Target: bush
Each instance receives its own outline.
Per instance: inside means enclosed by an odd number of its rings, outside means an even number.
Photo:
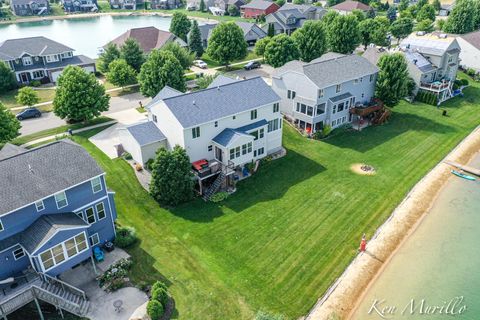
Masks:
[[[476,75],[476,71],[474,69],[470,68],[469,67],[466,71],[466,72],[469,76],[474,77]]]
[[[146,162],[145,167],[148,171],[151,171],[152,170],[152,166],[154,162],[154,159],[150,159]]]
[[[117,232],[115,242],[116,245],[121,248],[125,248],[130,246],[134,244],[137,240],[135,229],[131,227],[121,227],[117,229]]]
[[[438,102],[437,96],[433,93],[421,90],[417,93],[417,94],[415,98],[417,101],[436,106]]]
[[[38,80],[34,80],[30,82],[30,86],[35,87],[39,87],[41,84],[42,83]]]
[[[132,160],[133,158],[131,154],[127,152],[123,154],[123,156],[125,160]]]
[[[165,309],[168,305],[169,297],[167,290],[163,288],[157,288],[156,290],[152,291],[152,300],[156,300],[160,302]]]
[[[219,192],[215,194],[209,199],[213,202],[216,203],[217,203],[222,201],[228,198],[229,194],[226,192]]]
[[[150,317],[152,320],[156,320],[160,319],[163,315],[164,313],[164,309],[162,305],[159,301],[155,300],[152,300],[148,302],[147,307],[147,313]]]
[[[162,282],[160,281],[156,281],[153,285],[151,290],[152,292],[158,289],[162,289],[167,290],[167,286]]]
[[[462,79],[460,80],[461,84],[461,85],[466,86],[470,85],[469,84],[469,81],[466,79]]]
[[[106,291],[114,291],[118,289],[123,287],[125,284],[124,278],[127,277],[128,272],[132,265],[132,261],[129,259],[122,259],[117,262],[108,268],[108,270],[98,278],[100,286],[105,288]]]

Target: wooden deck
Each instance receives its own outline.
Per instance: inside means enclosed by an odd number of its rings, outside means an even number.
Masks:
[[[469,173],[480,177],[480,169],[475,168],[467,165],[463,165],[452,161],[446,160],[443,162],[447,164]]]

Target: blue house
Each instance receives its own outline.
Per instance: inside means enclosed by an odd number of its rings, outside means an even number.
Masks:
[[[80,146],[69,140],[64,140],[28,150],[8,145],[0,151],[0,287],[5,295],[5,289],[2,285],[23,278],[27,273],[37,275],[30,289],[38,291],[36,297],[50,302],[49,297],[66,296],[60,308],[82,315],[88,308],[86,299],[81,292],[59,293],[62,286],[55,277],[84,261],[93,261],[92,254],[94,248],[114,239],[116,212],[113,192],[108,191],[105,181],[105,173],[90,155]],[[1,304],[10,297],[0,295],[0,317],[11,311],[6,309],[9,304]]]

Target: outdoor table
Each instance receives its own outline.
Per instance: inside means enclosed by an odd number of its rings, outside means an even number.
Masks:
[[[120,312],[122,308],[123,302],[122,300],[117,300],[113,302],[113,306],[114,306],[116,312]]]

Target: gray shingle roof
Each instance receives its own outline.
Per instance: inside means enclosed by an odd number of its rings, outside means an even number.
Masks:
[[[378,72],[378,67],[371,63],[366,59],[355,54],[349,55],[343,55],[335,53],[327,53],[326,55],[314,60],[311,62],[306,64],[298,61],[293,61],[286,64],[282,67],[274,71],[273,76],[280,77],[285,71],[294,71],[302,73],[320,88],[323,88],[342,83],[357,78]]]
[[[0,215],[32,203],[83,182],[91,179],[104,173],[93,158],[80,146],[68,140],[61,140],[25,152],[5,159],[0,161],[0,206]]]
[[[160,101],[165,99],[168,98],[180,95],[184,94],[183,93],[175,89],[168,86],[165,86],[146,106],[145,108],[149,109],[154,105]]]
[[[223,75],[218,75],[207,88],[212,88],[236,82],[241,80],[234,79],[230,77]]]
[[[353,97],[353,95],[349,92],[330,98],[329,100],[335,103],[336,102],[347,99],[351,97]]]
[[[79,228],[89,228],[88,224],[74,213],[60,213],[56,214],[42,215],[23,231],[1,241],[0,242],[0,251],[15,245],[18,244],[22,245],[25,250],[30,254],[32,254],[60,230],[64,229]]]
[[[469,43],[476,48],[480,50],[480,30],[461,35],[459,36],[463,39]]]
[[[6,143],[2,149],[0,151],[0,160],[19,154],[26,151],[27,149],[8,143]]]
[[[404,54],[407,60],[417,67],[421,72],[427,72],[432,71],[436,69],[437,68],[433,66],[431,62],[426,59],[423,55],[419,53],[414,51],[409,50],[404,52]]]
[[[212,141],[213,141],[220,145],[224,147],[228,147],[240,138],[245,137],[254,138],[253,136],[241,131],[234,129],[229,128],[225,129],[212,139]]]
[[[156,142],[161,141],[166,139],[166,138],[157,126],[151,121],[146,122],[126,127],[127,130],[138,143],[141,146],[147,145]]]
[[[0,53],[4,57],[8,57],[11,59],[16,59],[21,57],[23,53],[27,53],[33,56],[44,56],[53,54],[57,54],[70,51],[73,51],[73,49],[69,47],[57,42],[42,36],[37,37],[33,37],[16,39],[12,39],[6,40],[0,44]]]
[[[265,82],[261,77],[257,77],[240,81],[213,88],[210,88],[165,99],[163,101],[184,128],[188,128],[253,109],[261,106],[278,102],[280,98]]]
[[[450,35],[445,38],[440,37],[440,33],[431,33],[423,35],[417,35],[416,33],[412,33],[412,34],[403,40],[400,44],[400,48],[405,49],[417,50],[421,53],[425,54],[438,55],[442,55],[451,48],[453,43],[456,42],[456,39]]]

